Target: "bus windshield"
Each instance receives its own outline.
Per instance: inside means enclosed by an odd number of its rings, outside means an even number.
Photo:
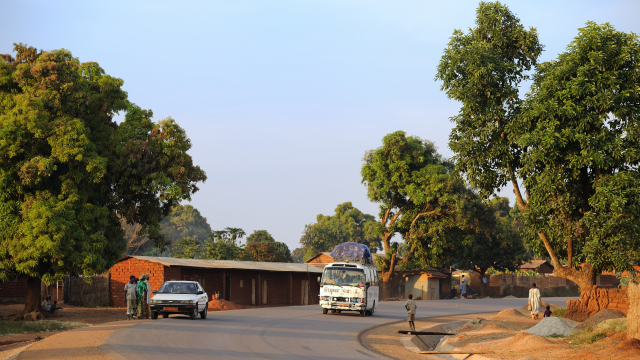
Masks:
[[[364,271],[361,269],[351,269],[339,268],[325,268],[322,279],[322,285],[330,285],[353,286],[364,286],[365,280]]]

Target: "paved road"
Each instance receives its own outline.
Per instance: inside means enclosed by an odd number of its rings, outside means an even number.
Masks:
[[[137,325],[116,331],[99,348],[114,359],[266,359],[291,360],[295,359],[328,360],[356,359],[360,360],[381,359],[385,358],[364,348],[359,342],[358,336],[361,332],[383,324],[407,319],[403,301],[381,302],[373,317],[360,317],[355,313],[330,314],[322,315],[319,305],[253,309],[209,313],[207,320],[190,320],[185,316],[173,316],[169,318],[143,322]],[[520,308],[526,304],[527,299],[484,299],[480,300],[456,300],[418,301],[418,318],[499,311],[508,308]],[[546,298],[542,300],[562,306],[571,298]]]

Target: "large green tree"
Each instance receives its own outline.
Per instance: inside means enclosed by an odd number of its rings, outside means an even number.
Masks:
[[[450,264],[457,249],[471,243],[475,231],[479,231],[482,205],[475,193],[469,189],[461,179],[451,172],[453,165],[441,157],[432,143],[413,136],[407,136],[402,130],[384,136],[381,148],[369,151],[365,155],[361,173],[370,200],[380,204],[379,225],[385,252],[385,256],[380,264],[384,294],[390,294],[403,275],[394,271],[396,264],[402,271],[416,267],[436,266],[440,267]],[[404,251],[399,243],[391,241],[395,234],[400,234],[404,241]]]
[[[95,62],[82,63],[67,50],[41,51],[18,43],[14,48],[17,56],[3,55],[0,61],[0,279],[6,280],[18,274],[28,277],[27,299],[23,313],[40,311],[40,280],[50,281],[66,274],[92,275],[106,271],[122,254],[126,246],[119,217],[124,217],[128,223],[139,223],[159,247],[164,245],[159,223],[180,200],[188,200],[193,192],[197,191],[196,183],[206,179],[204,172],[194,164],[187,152],[191,145],[184,132],[172,118],[153,123],[151,111],[143,110],[128,101],[126,92],[122,90],[123,80],[107,75]],[[113,119],[114,113],[126,111],[125,120],[118,125]]]
[[[216,231],[212,231],[209,237],[205,242],[200,257],[204,259],[215,260],[237,260],[245,249],[238,242],[245,234],[244,230],[240,228],[234,228],[228,227],[223,230]]]
[[[636,35],[619,32],[609,25],[588,24],[557,59],[538,66],[531,91],[523,102],[518,96],[518,86],[536,63],[542,49],[535,29],[525,29],[514,14],[503,4],[482,2],[478,9],[475,27],[466,34],[456,30],[440,62],[436,78],[443,82],[442,88],[450,98],[460,101],[462,105],[450,138],[458,169],[486,198],[511,182],[528,238],[538,252],[547,252],[554,266],[554,275],[572,280],[582,287],[595,284],[596,277],[602,270],[626,270],[638,255],[640,234],[638,220],[638,134],[639,98],[638,83],[640,46]]]
[[[477,271],[483,278],[488,269],[516,271],[524,262],[529,260],[529,255],[522,236],[515,225],[515,219],[511,217],[510,212],[509,199],[497,197],[483,204],[483,211],[487,212],[483,218],[482,231],[475,232],[473,241],[458,252],[460,256],[456,261],[456,267],[460,269],[471,269]],[[481,296],[485,295],[487,285],[483,284],[481,291]]]
[[[305,261],[316,255],[320,252],[332,251],[336,245],[346,242],[354,242],[364,244],[371,249],[372,253],[376,253],[378,249],[382,249],[381,237],[377,227],[377,222],[374,216],[363,213],[353,206],[351,202],[345,202],[337,206],[334,215],[325,215],[319,214],[316,218],[316,223],[306,225],[300,241],[304,251],[304,259]]]
[[[240,256],[241,259],[266,259],[264,260],[252,260],[255,261],[265,261],[288,262],[293,262],[290,250],[286,244],[282,242],[277,242],[270,233],[265,230],[257,230],[247,237],[246,245],[243,252]],[[267,245],[265,246],[256,246],[258,245]]]

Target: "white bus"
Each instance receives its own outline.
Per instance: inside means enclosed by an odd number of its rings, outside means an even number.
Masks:
[[[333,313],[340,313],[343,311],[356,311],[360,313],[360,316],[373,315],[376,307],[379,301],[379,287],[377,271],[376,267],[372,265],[353,263],[345,262],[334,262],[325,266],[322,278],[318,278],[321,286],[319,298],[323,313],[326,314],[330,311]]]

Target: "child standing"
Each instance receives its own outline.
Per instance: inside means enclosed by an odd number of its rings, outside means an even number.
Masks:
[[[411,299],[413,298],[412,293],[408,295],[409,300],[406,301],[405,306],[406,309],[408,313],[408,320],[411,330],[415,332],[415,325],[414,323],[417,306],[414,300]]]
[[[552,313],[550,309],[550,306],[546,306],[546,311],[544,313],[543,317],[551,317],[551,313]]]

